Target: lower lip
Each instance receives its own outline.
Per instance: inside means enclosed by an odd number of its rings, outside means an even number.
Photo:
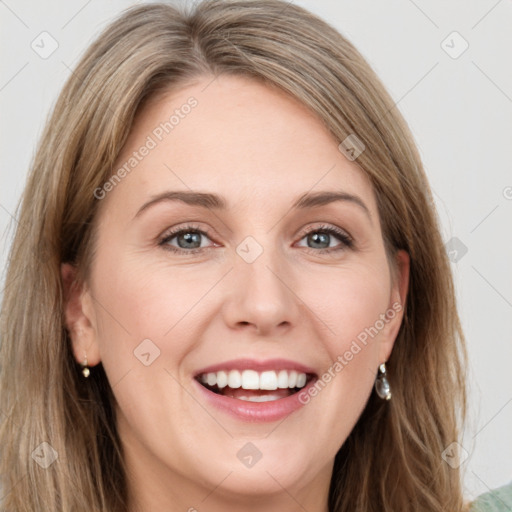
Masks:
[[[206,400],[216,408],[229,414],[240,420],[248,422],[269,422],[281,420],[305,405],[299,400],[299,396],[307,392],[309,388],[313,386],[317,379],[315,378],[310,381],[304,388],[290,396],[276,400],[267,402],[252,402],[228,397],[212,392],[202,385],[195,379],[193,379],[195,386],[199,387],[199,392],[204,396]]]

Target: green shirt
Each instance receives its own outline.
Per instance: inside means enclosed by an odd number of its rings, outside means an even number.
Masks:
[[[512,481],[510,483],[481,495],[472,503],[470,512],[512,512]]]

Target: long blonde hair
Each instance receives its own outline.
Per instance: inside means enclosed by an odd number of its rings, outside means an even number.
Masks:
[[[131,129],[135,115],[149,97],[193,83],[201,76],[228,74],[248,76],[289,93],[317,114],[339,143],[354,133],[367,147],[357,158],[357,164],[372,180],[389,257],[400,248],[408,252],[411,260],[410,280],[404,319],[387,366],[394,397],[388,403],[372,395],[355,427],[336,457],[329,495],[330,512],[461,511],[463,502],[460,472],[446,463],[440,454],[458,438],[466,412],[464,336],[459,322],[450,267],[443,245],[431,192],[416,147],[407,125],[376,75],[353,45],[328,24],[302,8],[280,0],[204,1],[190,10],[163,4],[150,4],[131,8],[109,26],[86,52],[63,89],[41,139],[18,210],[19,225],[12,245],[1,313],[0,429],[1,471],[4,510],[20,512],[36,510],[126,512],[126,473],[115,421],[113,393],[100,363],[88,380],[82,379],[63,320],[64,297],[60,271],[61,262],[75,262],[85,280],[93,257],[98,203],[93,192],[112,176],[114,163]],[[37,464],[38,455],[48,463]]]

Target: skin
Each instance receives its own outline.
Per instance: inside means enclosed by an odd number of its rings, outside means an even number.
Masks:
[[[327,499],[334,457],[357,421],[372,391],[378,366],[389,358],[404,312],[398,312],[308,404],[279,422],[244,422],[208,405],[192,385],[193,374],[206,366],[237,358],[286,358],[306,364],[322,375],[363,330],[376,322],[395,302],[404,305],[409,280],[409,258],[402,250],[396,254],[398,277],[393,283],[385,251],[374,192],[364,172],[339,151],[337,142],[314,115],[288,96],[246,78],[221,76],[212,82],[212,77],[203,77],[195,84],[152,100],[138,116],[118,162],[120,167],[156,127],[193,95],[199,103],[100,203],[97,251],[87,283],[70,287],[76,268],[63,263],[62,275],[69,294],[65,315],[77,361],[82,363],[85,351],[92,371],[101,360],[117,401],[118,426],[129,470],[131,511],[294,511],[327,512]],[[229,207],[224,211],[189,205],[179,201],[162,201],[135,215],[142,205],[156,195],[169,190],[210,192],[225,196]],[[343,190],[362,199],[370,215],[354,202],[342,201],[303,210],[291,210],[292,203],[302,194],[324,190]],[[185,251],[178,255],[158,243],[171,228],[184,228],[189,222],[210,235],[200,237],[201,251],[192,255],[183,239],[175,237],[166,244]],[[354,238],[354,248],[348,248],[332,234],[323,245],[314,244],[306,229],[336,226]],[[134,356],[134,350],[147,338],[160,350],[160,355],[147,367]],[[250,264],[235,251],[248,235],[254,238],[264,251]],[[235,455],[250,440],[263,457],[249,469]],[[329,254],[318,252],[330,246]]]

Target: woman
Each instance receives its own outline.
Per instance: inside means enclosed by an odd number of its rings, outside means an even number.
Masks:
[[[428,184],[409,129],[377,77],[355,48],[330,26],[298,6],[276,0],[228,2],[214,0],[186,12],[160,3],[133,8],[108,27],[83,57],[60,96],[41,141],[20,206],[19,227],[12,248],[2,312],[0,398],[3,417],[0,436],[5,510],[172,511],[176,510],[445,511],[465,508],[458,465],[452,460],[466,408],[464,339],[456,309],[453,284]]]

